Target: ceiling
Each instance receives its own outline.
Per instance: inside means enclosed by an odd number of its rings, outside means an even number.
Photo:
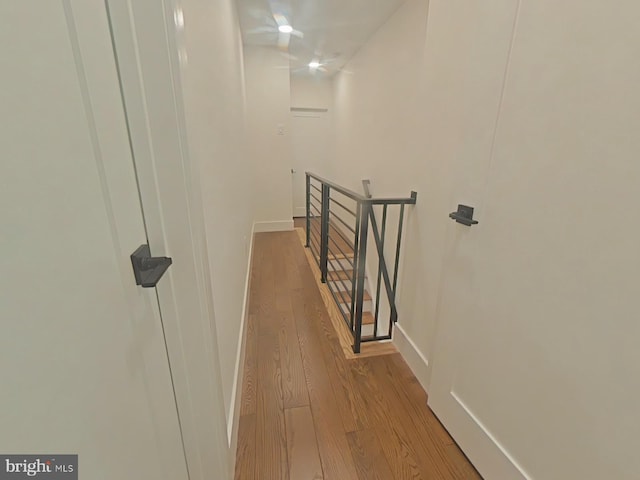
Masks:
[[[236,0],[238,8],[244,45],[274,46],[290,57],[290,67],[292,74],[306,75],[310,74],[331,76],[341,69],[356,52],[399,7],[406,0]],[[290,25],[295,30],[290,34],[281,34],[277,28],[284,24]],[[309,68],[308,64],[316,60],[321,66],[317,69]]]

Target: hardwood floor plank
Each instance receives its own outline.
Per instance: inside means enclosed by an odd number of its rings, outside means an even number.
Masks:
[[[236,454],[235,480],[259,480],[256,476],[256,414],[241,415],[239,423],[238,438],[238,444]]]
[[[457,465],[461,476],[458,478],[466,480],[482,480],[481,476],[467,458],[455,442],[445,446],[446,452],[449,459]]]
[[[400,421],[395,413],[395,407],[385,395],[385,391],[378,385],[369,365],[370,361],[375,360],[375,357],[355,361],[351,363],[353,375],[368,402],[369,413],[375,424],[375,431],[379,439],[388,463],[396,479],[417,479],[428,478],[441,479],[431,466],[423,462],[418,448],[413,442],[413,438],[406,428],[406,422]],[[409,423],[412,419],[407,419]]]
[[[336,402],[342,418],[345,432],[353,431],[358,428],[362,428],[368,424],[359,418],[360,413],[354,407],[352,399],[354,390],[350,388],[348,376],[344,372],[344,366],[342,369],[334,368],[337,354],[339,360],[344,360],[338,339],[329,319],[321,297],[313,287],[315,283],[308,265],[304,265],[301,276],[304,292],[311,292],[304,295],[305,302],[304,313],[313,325],[318,338],[327,340],[318,342],[321,348],[330,382],[334,391]]]
[[[270,257],[271,263],[271,271],[273,276],[276,280],[274,287],[277,291],[288,292],[290,288],[293,275],[290,275],[293,268],[290,258],[293,253],[289,250],[291,245],[290,240],[291,232],[275,232],[270,235],[269,239],[271,243],[271,253]]]
[[[298,336],[292,309],[289,302],[289,311],[281,314],[282,323],[279,333],[279,338],[280,358],[282,375],[283,405],[284,409],[309,405],[309,399],[304,372]]]
[[[258,341],[256,321],[255,315],[249,314],[247,321],[247,327],[245,353],[245,361],[244,365],[242,390],[241,407],[240,415],[254,414],[256,410],[257,367]]]
[[[250,289],[249,304],[249,314],[255,314],[259,319],[263,313],[268,314],[272,313],[274,309],[275,281],[272,270],[272,258],[273,252],[272,243],[272,238],[266,233],[255,234],[254,245],[254,254],[252,270],[251,274],[252,282]]]
[[[289,479],[288,472],[288,462],[286,448],[286,435],[283,414],[277,413],[270,417],[257,415],[256,430],[256,452],[255,456],[256,468],[256,475],[259,480],[280,480]]]
[[[305,309],[305,303],[303,297],[295,297],[292,301],[299,337],[303,364],[313,419],[316,431],[321,461],[325,480],[340,480],[356,478],[356,472],[349,448],[340,414],[324,360],[322,350],[318,340],[318,333],[313,324],[313,320]]]
[[[454,441],[435,415],[427,405],[428,396],[413,373],[400,354],[389,355],[385,360],[391,365],[389,368],[394,369],[392,375],[401,380],[401,394],[408,396],[413,404],[413,408],[417,410],[418,415],[424,414],[430,430],[437,436],[443,445],[451,445],[455,443]]]
[[[300,252],[297,243],[297,237],[290,234],[288,231],[284,240],[286,241],[286,250],[284,253],[286,271],[288,286],[300,285],[301,282],[300,277],[299,262],[298,260]]]
[[[379,388],[385,391],[385,396],[394,407],[392,416],[405,430],[414,441],[415,449],[421,463],[435,478],[467,480],[480,478],[476,476],[469,477],[458,462],[452,461],[452,457],[448,453],[447,445],[443,443],[432,427],[433,422],[437,420],[429,408],[413,399],[404,387],[404,382],[400,381],[393,363],[386,356],[373,359],[368,364]]]
[[[392,362],[390,358],[384,357],[378,362],[372,362],[372,371],[381,384],[386,390],[389,396],[395,404],[398,410],[402,410],[406,416],[414,419],[415,424],[423,427],[417,429],[419,433],[416,438],[423,446],[427,455],[431,457],[432,462],[447,470],[452,478],[467,478],[457,462],[451,462],[451,458],[448,454],[447,446],[454,443],[435,415],[426,404],[426,395],[422,395],[423,390],[413,387],[417,384],[403,380],[397,373],[396,362]],[[408,389],[407,385],[414,388]]]
[[[352,455],[355,461],[359,480],[394,480],[394,477],[386,460],[378,439],[373,430],[362,430],[360,431],[351,432],[347,435]]]
[[[329,342],[330,349],[325,352],[325,359],[327,363],[333,362],[333,368],[329,368],[329,376],[335,392],[346,432],[365,429],[371,426],[365,402],[360,391],[357,387],[353,379],[350,366],[347,364],[351,361],[346,359],[339,354],[341,349],[337,340],[333,340]],[[353,424],[353,428],[349,428],[351,421]]]
[[[289,475],[291,480],[323,480],[323,474],[321,465],[316,437],[316,433],[310,408],[305,406],[285,410],[285,417],[287,440],[287,444],[289,467]]]
[[[346,365],[346,360],[341,353],[341,347],[326,311],[323,307],[322,298],[316,293],[314,295],[307,293],[305,297],[305,312],[315,327],[318,337],[327,340],[319,342],[327,369],[327,373],[334,393],[334,397],[342,420],[345,432],[350,432],[359,429],[366,428],[369,424],[366,414],[366,410],[362,405],[358,390],[353,387],[350,370]],[[314,281],[307,265],[302,273],[304,290],[313,292]]]
[[[256,461],[257,469],[260,473],[260,480],[277,480],[288,479],[288,466],[286,446],[286,436],[282,394],[278,336],[266,333],[259,336],[258,357],[258,374],[256,412]]]
[[[390,369],[386,358],[369,361],[370,372],[376,380],[377,387],[385,391],[385,396],[394,407],[393,418],[402,425],[407,434],[414,439],[415,450],[423,466],[436,478],[460,478],[457,474],[453,465],[449,464],[443,445],[440,440],[429,427],[428,415],[433,415],[425,404],[417,404],[414,398],[409,397],[403,388],[404,383],[398,381],[395,370]]]

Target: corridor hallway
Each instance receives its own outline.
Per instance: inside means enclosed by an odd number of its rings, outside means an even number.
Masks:
[[[251,274],[250,299],[235,478],[239,480],[306,479],[359,480],[450,479],[470,480],[481,478],[426,405],[427,396],[399,353],[347,359],[324,304],[298,232],[256,233]]]

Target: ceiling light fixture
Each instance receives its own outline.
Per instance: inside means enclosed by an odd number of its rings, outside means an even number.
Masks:
[[[317,61],[313,61],[308,64],[308,65],[310,68],[315,69],[319,68],[322,65]]]
[[[293,27],[289,25],[280,25],[278,28],[279,32],[289,34],[293,32]]]

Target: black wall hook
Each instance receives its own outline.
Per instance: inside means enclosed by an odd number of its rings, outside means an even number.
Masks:
[[[458,204],[458,210],[449,214],[449,217],[454,220],[458,223],[468,226],[476,225],[479,221],[473,220],[473,216],[474,208],[466,205]]]
[[[152,257],[150,253],[150,249],[148,245],[144,244],[137,248],[135,252],[131,255],[131,259],[136,283],[144,288],[150,288],[155,287],[157,283],[172,263],[172,259],[168,257]]]

